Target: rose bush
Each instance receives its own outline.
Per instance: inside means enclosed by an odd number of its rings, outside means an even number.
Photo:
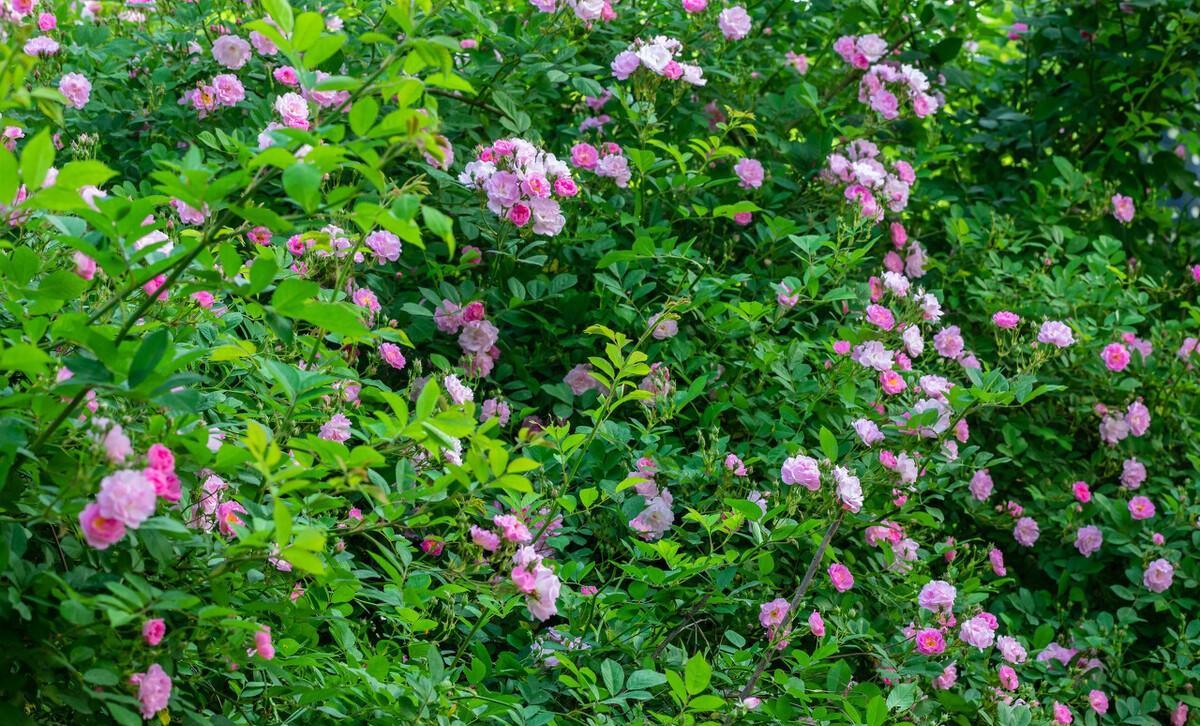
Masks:
[[[1185,0],[1082,4],[671,1],[296,3],[4,0],[0,7],[0,376],[0,600],[6,665],[4,723],[653,723],[1188,724],[1199,704],[1200,407],[1197,77],[1200,13]]]

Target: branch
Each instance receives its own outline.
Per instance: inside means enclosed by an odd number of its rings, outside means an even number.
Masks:
[[[842,521],[844,514],[844,509],[830,524],[810,563],[802,580],[797,587],[789,603],[789,612],[791,619],[795,619],[798,608],[812,582],[818,565],[834,534]],[[754,687],[774,656],[775,649],[769,646],[766,650],[748,681],[738,696],[739,700],[743,700],[753,692]],[[727,724],[732,711],[722,720],[722,725]]]

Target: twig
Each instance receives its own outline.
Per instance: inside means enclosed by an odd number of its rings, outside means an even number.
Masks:
[[[662,642],[656,649],[653,655],[654,659],[658,659],[663,651],[671,641],[692,623],[692,616],[699,612],[711,597],[713,592],[709,592],[684,615],[684,620],[667,634]]]
[[[818,565],[835,532],[843,519],[844,511],[841,511],[829,526],[810,563],[802,580],[796,589],[789,603],[789,614],[793,620],[799,605],[811,584]],[[757,681],[775,655],[775,649],[768,646],[754,671],[739,695],[739,700],[743,700],[751,694]],[[722,722],[723,725],[728,724],[732,711],[730,711]]]

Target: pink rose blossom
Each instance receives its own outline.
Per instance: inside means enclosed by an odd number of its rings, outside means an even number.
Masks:
[[[1113,195],[1111,199],[1112,207],[1112,213],[1115,219],[1124,224],[1128,224],[1134,219],[1135,209],[1132,198],[1118,193]]]
[[[95,502],[89,502],[79,516],[80,527],[89,546],[99,550],[104,550],[124,537],[126,529],[122,521],[116,518],[106,517],[101,513],[99,504]]]
[[[1085,557],[1089,557],[1101,548],[1103,541],[1102,531],[1097,526],[1089,525],[1080,528],[1077,532],[1075,542],[1076,549]]]
[[[140,702],[142,716],[146,719],[151,719],[161,711],[167,709],[172,691],[172,680],[158,663],[153,663],[145,673],[136,673],[130,677],[130,683],[138,687],[138,698]]]
[[[101,482],[96,501],[99,506],[99,512],[104,518],[117,520],[127,527],[135,529],[154,513],[158,501],[153,484],[138,470],[119,470],[104,478]]]
[[[926,628],[917,633],[914,637],[915,646],[918,653],[925,655],[937,655],[944,652],[946,646],[944,638],[940,630],[933,628]]]
[[[828,572],[829,577],[835,589],[839,592],[845,592],[851,589],[854,584],[854,579],[849,569],[845,566],[839,563],[829,565]]]
[[[718,17],[718,25],[722,33],[727,40],[739,40],[747,36],[751,28],[751,19],[745,8],[738,6],[733,6],[722,11]]]
[[[1143,574],[1143,584],[1148,590],[1158,593],[1163,592],[1171,586],[1175,572],[1174,567],[1167,559],[1159,558],[1149,564]]]
[[[1128,509],[1133,520],[1143,520],[1152,518],[1156,515],[1156,510],[1155,506],[1151,500],[1144,496],[1135,496],[1128,502]]]
[[[143,638],[147,645],[153,647],[159,645],[165,636],[166,629],[164,620],[160,618],[146,620],[143,624],[142,631]]]
[[[1032,517],[1021,517],[1017,522],[1014,528],[1013,533],[1014,537],[1019,544],[1026,547],[1032,547],[1036,542],[1040,534],[1038,523]]]
[[[781,479],[784,484],[793,485],[798,484],[812,491],[817,491],[820,485],[820,474],[817,461],[813,458],[801,455],[786,459],[781,468]]]

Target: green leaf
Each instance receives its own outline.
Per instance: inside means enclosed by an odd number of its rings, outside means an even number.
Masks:
[[[686,662],[684,674],[684,681],[688,694],[693,695],[699,694],[706,690],[711,679],[712,670],[702,654],[696,653]]]
[[[453,226],[451,218],[434,208],[427,206],[422,206],[421,211],[426,228],[438,236],[450,246],[450,255],[453,256],[454,252],[454,245]]]
[[[26,144],[21,153],[21,178],[29,190],[35,191],[41,188],[45,180],[47,172],[53,164],[55,156],[55,150],[48,129],[42,129]]]
[[[314,282],[297,278],[291,278],[283,281],[278,285],[272,294],[271,305],[279,314],[291,317],[295,317],[303,308],[302,303],[316,296],[320,290],[320,286]]]
[[[128,378],[128,384],[131,389],[136,387],[145,380],[155,369],[164,356],[170,341],[167,329],[160,328],[149,335],[143,340],[132,360]]]
[[[0,370],[12,370],[19,371],[30,377],[38,375],[44,375],[48,370],[47,365],[53,361],[48,355],[36,347],[26,343],[18,343],[0,353]]]
[[[58,174],[58,180],[64,182],[73,190],[87,185],[100,186],[117,174],[101,162],[93,160],[67,162]],[[56,181],[56,186],[60,185]]]
[[[110,701],[105,706],[116,722],[122,726],[142,726],[143,722],[140,714]]]
[[[916,688],[916,684],[912,683],[907,683],[896,686],[887,696],[886,704],[888,711],[908,709],[915,702]]]
[[[65,600],[60,607],[60,611],[63,617],[66,621],[75,625],[85,626],[94,622],[95,616],[93,610],[76,600]]]
[[[316,12],[303,12],[295,21],[295,29],[291,39],[293,48],[298,51],[304,51],[308,49],[317,41],[325,27],[324,19]]]
[[[325,570],[325,566],[323,560],[317,555],[307,550],[296,547],[289,547],[282,551],[282,558],[303,570],[312,574],[319,575],[324,574]]]
[[[822,426],[819,431],[819,437],[821,449],[825,457],[832,461],[836,461],[838,457],[838,445],[835,436],[826,427]]]
[[[725,700],[714,694],[705,694],[692,699],[688,703],[688,709],[693,711],[704,712],[716,711],[725,705]]]
[[[606,688],[610,695],[615,695],[622,690],[624,682],[624,672],[620,665],[611,659],[605,659],[601,665],[601,674]]]
[[[263,7],[285,34],[290,34],[294,28],[293,11],[287,0],[263,0]]]
[[[355,101],[349,112],[349,123],[352,131],[359,136],[365,136],[375,123],[379,109],[379,103],[369,96]]]
[[[18,166],[16,157],[6,149],[0,146],[0,204],[10,204],[15,198],[19,185]]]
[[[664,684],[667,680],[665,675],[656,671],[643,669],[635,671],[630,674],[626,682],[626,688],[630,690],[643,690]]]
[[[424,419],[428,417],[432,411],[441,393],[440,388],[437,382],[433,380],[428,380],[422,389],[417,401],[415,413],[417,419]]]
[[[370,332],[361,319],[357,307],[342,303],[307,302],[295,317],[310,323],[330,333],[347,337],[364,337]]]
[[[290,540],[292,527],[292,517],[283,499],[277,497],[274,502],[273,512],[273,516],[275,527],[275,538],[277,543],[282,547]]]
[[[306,69],[313,70],[326,60],[338,52],[347,40],[347,36],[343,34],[324,34],[319,39],[303,56],[304,65]]]
[[[320,171],[313,164],[303,163],[296,163],[283,171],[283,186],[289,197],[300,205],[305,211],[310,213],[316,209],[320,199],[319,189],[322,176]]]
[[[868,704],[866,710],[866,718],[868,726],[882,726],[886,719],[888,709],[885,701],[882,696],[876,695]]]
[[[110,670],[102,668],[94,668],[85,672],[83,676],[84,680],[90,683],[102,686],[114,686],[119,682],[119,678],[117,674]]]

